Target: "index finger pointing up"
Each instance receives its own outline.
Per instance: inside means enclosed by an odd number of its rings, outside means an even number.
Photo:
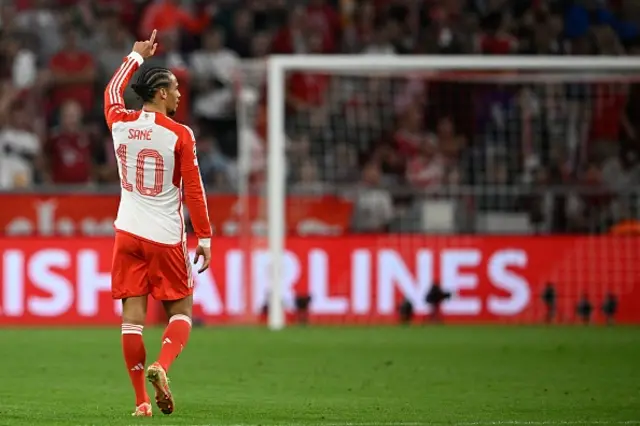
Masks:
[[[153,44],[155,41],[156,36],[157,32],[157,31],[158,30],[154,29],[149,40],[149,41],[153,46]]]

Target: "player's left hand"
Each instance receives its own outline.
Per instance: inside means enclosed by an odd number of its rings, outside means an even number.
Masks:
[[[203,272],[209,268],[211,257],[211,251],[209,247],[204,247],[199,245],[196,249],[194,260],[194,264],[197,264],[201,256],[203,259],[203,263],[198,272],[199,274]]]
[[[145,59],[146,59],[154,55],[157,47],[157,43],[155,41],[157,33],[157,30],[154,29],[149,39],[145,41],[139,41],[135,42],[133,47],[133,51],[141,55]]]

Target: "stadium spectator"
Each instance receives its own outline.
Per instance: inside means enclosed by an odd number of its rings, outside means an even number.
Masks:
[[[504,212],[510,212],[517,211],[519,205],[517,196],[509,186],[509,173],[506,159],[504,154],[500,153],[493,155],[487,159],[486,168],[485,180],[477,195],[478,207],[481,211]]]
[[[182,33],[176,29],[172,29],[159,34],[159,45],[163,45],[163,49],[158,52],[147,64],[148,67],[157,66],[168,68],[178,79],[180,83],[181,101],[188,105],[190,101],[191,85],[191,71],[189,67],[189,59],[187,54],[181,47],[181,41]],[[189,122],[191,114],[188,108],[181,108],[176,111],[174,118],[180,122]]]
[[[484,17],[481,24],[482,30],[477,36],[475,42],[474,50],[478,53],[503,55],[517,52],[519,47],[519,41],[512,33],[513,22],[510,15],[498,11],[494,11]]]
[[[234,187],[234,179],[235,175],[233,163],[221,153],[216,140],[212,137],[205,134],[198,137],[197,144],[198,159],[204,183],[217,188],[226,189]]]
[[[291,188],[292,193],[316,195],[321,195],[327,190],[325,183],[321,180],[317,164],[313,159],[310,158],[297,165],[297,169],[294,175],[294,182]]]
[[[10,117],[3,124],[2,130],[0,130],[0,189],[10,189],[25,188],[33,185],[36,175],[35,167],[41,154],[41,143],[38,136],[30,127],[29,113],[24,106],[14,105],[11,111],[6,111],[6,105],[2,115]]]
[[[397,26],[394,21],[389,20],[380,25],[379,27],[374,30],[369,42],[364,45],[363,53],[380,55],[381,54],[396,54],[397,50],[393,42],[395,31],[397,30]]]
[[[323,41],[323,47],[322,51],[326,53],[330,53],[334,52],[342,35],[342,28],[340,16],[335,9],[328,4],[327,0],[309,0],[306,13],[307,22],[312,28],[320,33]]]
[[[190,13],[183,8],[178,0],[154,0],[145,9],[139,27],[139,35],[146,38],[155,28],[160,34],[177,31],[184,29],[195,35],[200,34],[209,24],[216,11],[215,7],[212,2],[204,9],[203,13],[198,16]],[[164,48],[160,43],[158,47],[160,53]]]
[[[272,53],[283,54],[302,54],[308,52],[308,45],[307,35],[309,31],[306,20],[307,16],[305,11],[305,7],[301,4],[296,4],[289,13],[288,19],[288,23],[275,33],[272,45]]]
[[[407,105],[401,114],[399,127],[394,136],[395,143],[399,152],[406,157],[409,158],[417,154],[424,149],[424,140],[433,139],[433,135],[429,134],[424,127],[424,115],[422,109],[419,105]]]
[[[121,23],[117,14],[114,13],[104,14],[99,23],[99,28],[94,35],[92,43],[100,47],[100,54],[96,58],[98,65],[99,76],[98,80],[101,87],[105,87],[111,76],[113,69],[117,69],[121,62],[123,57],[127,55],[133,42],[133,38],[127,29]]]
[[[235,119],[235,102],[234,83],[236,76],[236,71],[240,65],[240,59],[237,53],[225,47],[224,31],[220,28],[211,28],[202,35],[202,48],[192,52],[190,60],[192,80],[195,93],[193,107],[193,112],[195,117],[206,132],[214,134],[227,147],[224,152],[233,152],[234,150],[228,147],[236,145],[237,133],[237,123]]]
[[[602,179],[604,184],[613,191],[618,191],[623,192],[640,184],[640,163],[638,162],[637,153],[633,151],[627,151],[610,157],[605,161],[602,170]]]
[[[372,161],[378,162],[382,175],[382,181],[386,186],[393,187],[402,184],[406,181],[406,173],[407,159],[397,150],[393,144],[386,141],[383,141],[375,147],[371,157]]]
[[[291,75],[288,84],[287,100],[288,106],[297,112],[307,112],[320,106],[325,102],[330,80],[328,74],[318,73],[308,73],[298,72]],[[308,45],[308,54],[321,53],[323,48],[321,35],[317,32],[309,35],[307,39]]]
[[[54,12],[53,4],[53,0],[34,0],[29,4],[19,7],[13,8],[10,2],[3,2],[2,31],[6,34],[14,34],[18,33],[26,37],[32,41],[33,45],[37,48],[36,52],[43,63],[47,63],[53,54],[57,52],[62,44],[60,28],[61,20]]]
[[[241,9],[232,14],[232,24],[227,37],[227,47],[238,54],[242,58],[247,58],[251,56],[251,41],[254,33],[253,16],[250,10],[245,9]]]
[[[431,137],[425,137],[419,143],[418,151],[413,154],[408,161],[407,168],[407,181],[415,188],[424,189],[436,189],[442,186],[445,179],[445,165],[436,140]]]
[[[457,134],[452,118],[448,116],[443,116],[438,121],[436,128],[436,132],[435,136],[437,140],[437,144],[446,164],[448,167],[457,165],[461,154],[466,144],[466,139],[461,135]]]
[[[254,34],[250,41],[250,47],[249,54],[252,59],[265,59],[270,53],[271,36],[265,32],[259,32]]]
[[[381,187],[381,173],[380,166],[374,161],[370,161],[363,167],[360,185],[357,189],[354,218],[352,228],[358,232],[367,232],[374,233],[387,231],[394,216],[394,209],[391,195],[388,190]]]
[[[325,173],[324,178],[329,182],[336,184],[349,184],[357,180],[358,161],[357,150],[350,144],[342,142],[337,144],[334,148],[326,152],[324,156],[324,161],[322,169]]]
[[[522,203],[524,208],[528,213],[529,220],[535,233],[542,234],[549,230],[549,222],[552,199],[552,195],[548,189],[550,182],[548,170],[538,164],[533,164],[530,168],[531,182],[527,183],[525,187],[527,193],[522,196],[521,201],[516,201]]]
[[[350,53],[362,51],[364,47],[374,40],[376,13],[375,5],[371,2],[365,2],[358,4],[352,0],[348,6],[343,9],[343,19],[345,23],[344,34],[344,39],[343,43],[345,51]]]
[[[52,183],[57,184],[89,184],[94,178],[94,148],[91,137],[83,125],[82,107],[79,103],[69,99],[62,106],[60,112],[60,125],[53,129],[47,142],[45,151],[48,167],[47,173]]]
[[[9,76],[13,87],[18,90],[29,90],[36,84],[38,76],[37,63],[37,58],[34,52],[27,47],[25,42],[19,38],[9,37],[3,40],[2,46],[3,66],[7,68],[2,72]]]
[[[84,111],[89,111],[93,109],[95,101],[95,92],[94,88],[97,74],[96,64],[90,53],[80,50],[78,43],[78,35],[75,29],[68,28],[64,30],[64,43],[61,50],[56,53],[52,58],[49,66],[50,72],[51,96],[51,112],[56,112],[66,101],[76,101]]]
[[[289,170],[290,176],[289,177],[295,180],[296,167],[308,161],[312,158],[311,142],[310,137],[306,134],[302,134],[288,138],[286,147],[287,169]]]

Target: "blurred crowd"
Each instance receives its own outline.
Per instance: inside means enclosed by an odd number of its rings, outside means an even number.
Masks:
[[[251,147],[251,182],[256,189],[264,182],[266,127],[264,60],[270,54],[335,53],[393,55],[425,54],[634,55],[640,52],[640,0],[30,0],[1,1],[0,12],[0,190],[13,190],[43,185],[77,185],[93,187],[118,183],[113,150],[102,112],[104,87],[136,39],[146,38],[154,28],[159,29],[159,52],[148,64],[169,67],[180,81],[183,98],[176,119],[192,126],[196,132],[203,176],[209,191],[237,191],[239,137]],[[291,193],[355,193],[359,228],[366,231],[388,230],[423,197],[451,198],[469,210],[525,212],[538,230],[561,232],[606,229],[611,223],[638,215],[633,186],[640,183],[640,148],[636,126],[640,121],[640,89],[632,75],[591,81],[565,79],[542,83],[540,78],[521,76],[506,83],[503,74],[463,75],[420,71],[395,75],[293,73],[286,76],[287,173]],[[250,120],[239,131],[237,111],[240,98]],[[139,106],[133,92],[124,94],[129,107]]]

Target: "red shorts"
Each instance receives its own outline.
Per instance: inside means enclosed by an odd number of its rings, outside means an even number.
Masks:
[[[193,293],[193,280],[191,268],[185,243],[174,246],[164,245],[144,240],[123,232],[116,232],[112,266],[112,298],[117,299],[139,296],[152,295],[155,300],[176,300],[184,298]]]

